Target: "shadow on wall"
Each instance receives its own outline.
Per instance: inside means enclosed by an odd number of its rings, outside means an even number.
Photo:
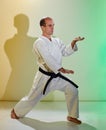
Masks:
[[[10,63],[10,65],[12,69],[4,94],[2,98],[2,100],[19,100],[24,95],[28,92],[32,85],[33,80],[36,70],[37,66],[36,64],[35,57],[32,51],[34,41],[38,38],[34,37],[31,37],[27,35],[27,34],[29,27],[29,20],[27,16],[23,14],[19,14],[14,17],[14,26],[15,26],[17,30],[17,34],[15,34],[12,38],[7,40],[4,46],[4,49]]]

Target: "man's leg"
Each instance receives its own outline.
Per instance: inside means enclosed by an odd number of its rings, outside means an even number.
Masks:
[[[15,106],[11,112],[11,118],[15,119],[19,119],[20,117],[24,117],[31,109],[32,111],[32,109],[45,95],[46,97],[46,93],[44,96],[42,93],[44,85],[47,79],[45,79],[45,77],[38,73],[37,77],[36,75],[35,77],[33,85],[31,90],[28,95],[28,96],[22,98]]]
[[[65,80],[58,77],[58,78],[55,79],[55,77],[51,82],[49,86],[48,84],[47,90],[46,92],[55,90],[59,90],[65,93],[66,100],[67,104],[68,112],[67,120],[70,121],[75,122],[73,123],[81,124],[81,122],[82,121],[78,120],[79,114],[79,110],[78,95],[78,89],[72,85],[72,84]]]
[[[57,79],[53,79],[51,82],[50,86],[48,86],[47,91],[52,90],[59,90],[64,92],[65,94],[67,104],[68,112],[67,120],[70,121],[75,122],[73,123],[81,124],[81,122],[82,121],[78,120],[79,114],[79,109],[78,94],[78,88],[74,87],[71,83],[65,80],[60,78],[55,78]]]
[[[21,99],[16,105],[11,112],[11,118],[16,119],[18,119],[25,116],[30,110],[32,110],[33,107],[40,101],[43,96],[41,92],[40,94],[35,94],[31,96],[32,95],[28,96],[27,96]]]
[[[73,86],[74,85],[68,84],[66,87],[65,91],[65,95],[67,104],[68,112],[67,120],[78,124],[81,124],[81,122],[82,121],[78,120],[79,114],[79,110],[78,95],[78,89]]]

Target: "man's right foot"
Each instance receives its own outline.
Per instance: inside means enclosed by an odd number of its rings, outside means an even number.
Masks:
[[[16,114],[14,110],[14,108],[11,112],[11,118],[14,119],[19,119],[19,118]]]
[[[78,124],[81,124],[82,122],[76,118],[73,118],[69,116],[67,118],[68,121]]]

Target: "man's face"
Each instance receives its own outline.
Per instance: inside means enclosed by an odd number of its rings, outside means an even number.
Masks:
[[[54,24],[53,20],[49,19],[46,19],[45,21],[46,25],[44,26],[42,26],[42,30],[44,34],[48,35],[52,35],[54,30]]]

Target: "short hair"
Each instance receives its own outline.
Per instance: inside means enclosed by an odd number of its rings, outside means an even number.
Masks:
[[[52,18],[50,17],[43,17],[40,21],[40,26],[45,26],[46,24],[46,20],[52,20]]]

